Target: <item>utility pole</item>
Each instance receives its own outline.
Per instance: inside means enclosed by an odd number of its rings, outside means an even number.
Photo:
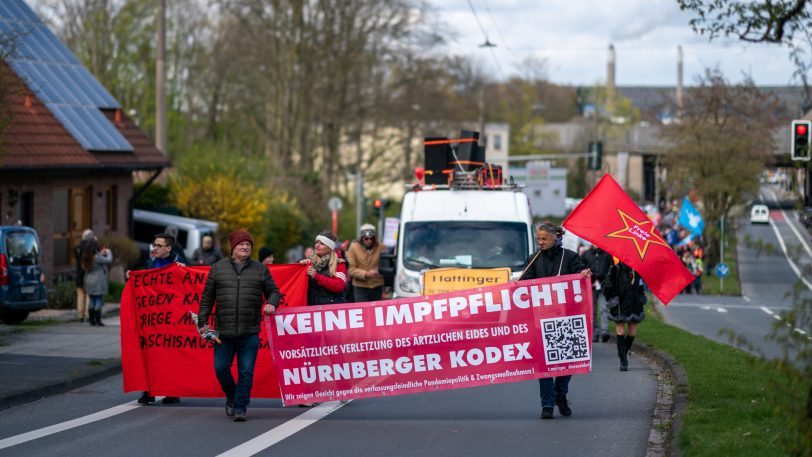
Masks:
[[[166,85],[165,55],[166,41],[166,26],[165,22],[166,14],[166,0],[158,0],[157,23],[156,73],[156,120],[155,139],[157,148],[166,155],[168,155],[167,140]]]

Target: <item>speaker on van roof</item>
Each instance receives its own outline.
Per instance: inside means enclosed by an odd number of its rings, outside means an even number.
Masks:
[[[463,130],[460,135],[460,141],[457,145],[456,150],[456,158],[452,163],[455,169],[459,170],[460,165],[464,171],[472,171],[482,166],[485,161],[485,152],[484,147],[480,147],[478,143],[479,136],[479,132]]]
[[[424,141],[424,160],[425,180],[425,184],[447,184],[448,180],[447,175],[443,173],[443,170],[449,169],[452,158],[450,145],[447,137],[426,137]]]

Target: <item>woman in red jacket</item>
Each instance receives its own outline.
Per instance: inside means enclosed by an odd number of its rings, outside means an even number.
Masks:
[[[309,277],[308,283],[307,306],[330,304],[344,303],[344,292],[347,281],[347,269],[346,262],[336,254],[337,238],[333,233],[326,231],[321,233],[316,237],[313,255],[308,259],[301,260],[299,264],[308,265],[307,273]]]

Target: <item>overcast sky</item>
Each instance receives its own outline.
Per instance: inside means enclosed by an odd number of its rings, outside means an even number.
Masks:
[[[445,0],[428,0],[455,35],[448,47],[450,52],[474,57],[485,70],[497,80],[516,73],[516,63],[530,56],[546,60],[548,78],[554,83],[588,85],[606,82],[607,49],[610,43],[614,45],[616,58],[616,85],[674,85],[676,81],[677,45],[683,46],[685,84],[694,84],[696,75],[703,73],[705,68],[719,67],[731,82],[740,82],[745,74],[750,74],[758,85],[789,85],[793,69],[786,49],[775,45],[747,44],[734,39],[717,39],[712,42],[694,33],[689,24],[692,15],[680,10],[675,0],[469,0]],[[496,48],[479,48],[486,39],[470,6],[474,8],[489,41],[496,44]]]

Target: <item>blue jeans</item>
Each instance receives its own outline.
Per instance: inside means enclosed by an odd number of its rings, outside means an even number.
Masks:
[[[572,376],[570,375],[551,378],[539,378],[541,403],[542,407],[551,407],[555,406],[555,399],[558,397],[566,397],[568,390],[568,385]]]
[[[104,301],[104,295],[90,295],[89,298],[90,305],[89,306],[89,310],[96,310],[100,311],[102,309]]]
[[[233,402],[234,412],[245,412],[250,400],[250,394],[252,386],[254,370],[259,344],[258,334],[233,337],[222,337],[222,344],[214,345],[214,362],[215,374],[228,401]],[[231,373],[231,369],[235,356],[237,360],[238,376],[236,384]]]

